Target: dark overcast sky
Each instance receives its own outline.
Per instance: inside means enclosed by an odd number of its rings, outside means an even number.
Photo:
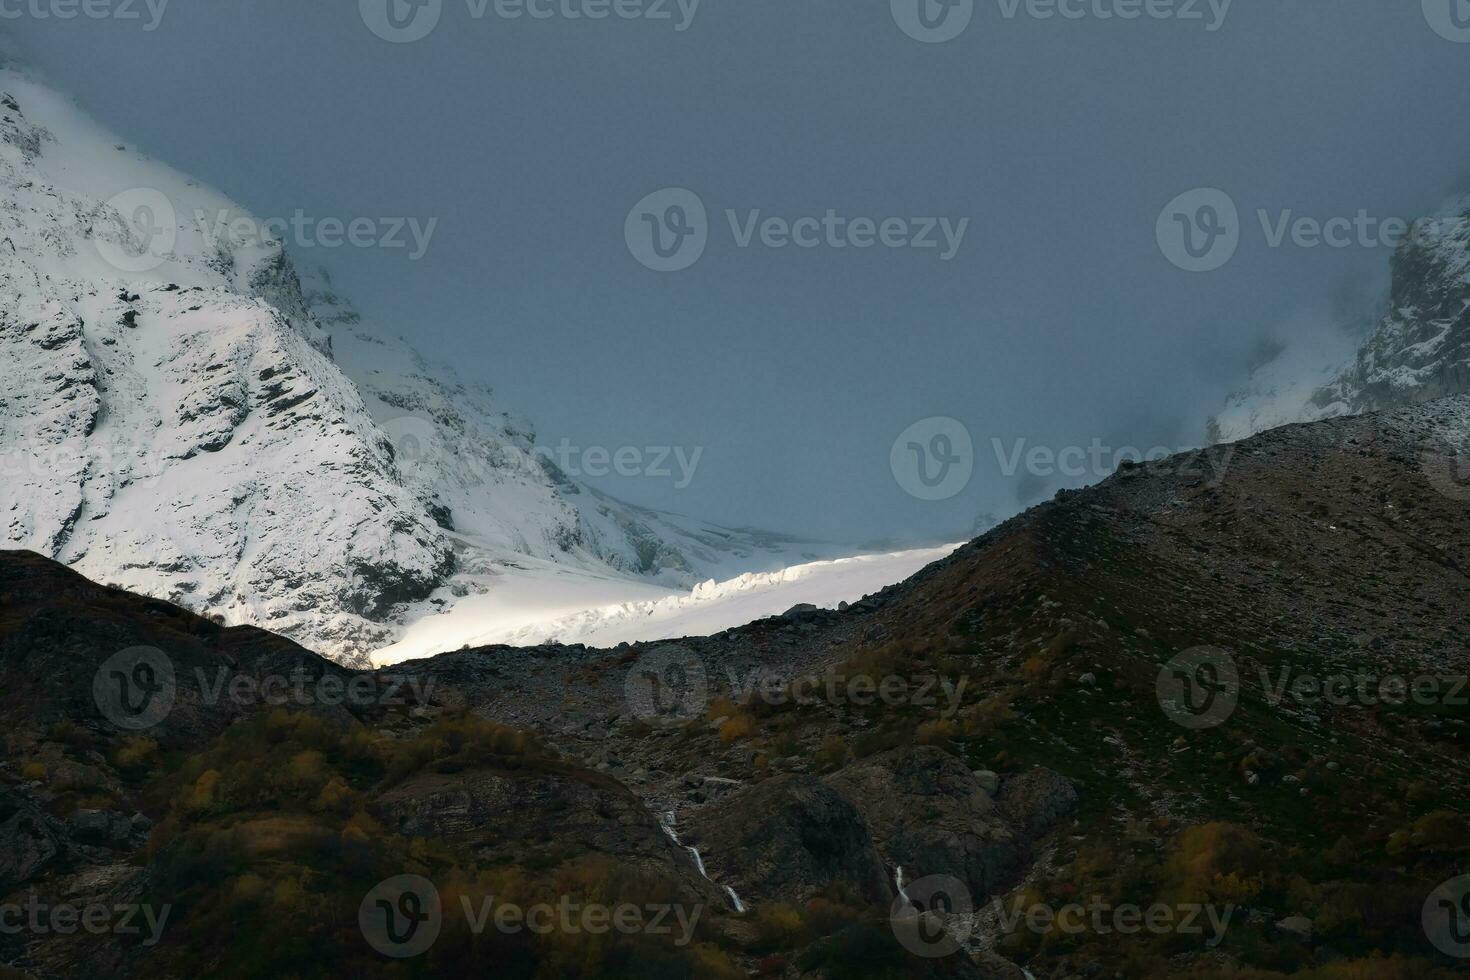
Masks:
[[[1269,248],[1255,210],[1319,216],[1412,216],[1434,206],[1470,166],[1470,45],[1440,37],[1418,0],[1238,0],[1215,31],[1206,19],[1099,19],[1117,0],[1088,0],[1082,19],[1006,17],[1009,0],[977,0],[969,28],[945,44],[921,44],[900,30],[888,0],[703,0],[686,31],[667,20],[475,19],[467,0],[444,0],[437,28],[417,43],[389,44],[368,30],[356,0],[173,0],[155,31],[131,20],[5,20],[26,54],[125,139],[218,187],[258,213],[439,219],[423,260],[386,250],[295,251],[299,264],[323,262],[358,305],[466,376],[489,382],[552,443],[704,447],[695,481],[608,477],[599,484],[623,497],[710,518],[852,540],[946,536],[982,510],[1013,511],[1018,487],[1002,474],[991,439],[1045,446],[1192,444],[1263,333],[1387,268],[1385,249]],[[738,247],[725,209],[769,215],[970,219],[961,249],[947,262],[933,250]],[[1227,190],[1244,219],[1238,254],[1218,272],[1188,274],[1166,261],[1155,238],[1160,209],[1182,192],[1201,186]],[[625,218],[642,197],[667,186],[692,189],[709,209],[709,247],[692,268],[665,274],[640,266],[624,242]],[[930,415],[961,419],[977,446],[973,480],[956,497],[931,503],[904,492],[890,470],[890,448],[899,432]]]

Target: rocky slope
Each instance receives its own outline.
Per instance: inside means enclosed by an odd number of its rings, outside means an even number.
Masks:
[[[566,477],[534,451],[531,427],[498,410],[487,393],[434,373],[412,348],[369,326],[321,280],[304,290],[282,244],[232,201],[125,145],[23,69],[0,66],[0,359],[14,381],[0,397],[0,541],[54,557],[98,579],[181,604],[227,622],[261,625],[346,661],[391,642],[404,621],[431,610],[419,601],[468,594],[530,557],[596,574],[634,576],[687,587],[720,572],[762,571],[791,562],[805,547],[757,532],[734,531],[624,505]]]
[[[1470,391],[1470,196],[1462,196],[1420,222],[1396,250],[1392,260],[1392,282],[1387,311],[1364,341],[1353,346],[1354,329],[1316,329],[1296,333],[1270,358],[1253,370],[1251,378],[1209,424],[1209,442],[1231,442],[1278,425],[1400,407]]]
[[[221,627],[170,605],[98,586],[31,553],[0,555],[0,671],[7,745],[0,787],[0,898],[85,896],[173,904],[174,918],[159,944],[45,935],[0,936],[0,960],[30,976],[297,972],[303,975],[455,972],[491,957],[513,976],[598,964],[590,976],[835,977],[1081,977],[1451,977],[1460,961],[1424,929],[1426,901],[1465,872],[1470,719],[1466,705],[1470,498],[1433,463],[1470,436],[1470,397],[1280,429],[1222,449],[1133,467],[1007,522],[906,582],[839,611],[807,610],[673,645],[470,649],[359,676],[256,629]],[[381,956],[357,926],[358,906],[377,884],[408,873],[432,882],[447,909],[486,897],[659,900],[701,910],[696,942],[681,947],[649,934],[599,945],[566,931],[541,939],[470,930],[448,914],[436,943],[404,961]],[[168,652],[177,706],[144,732],[123,727],[106,680],[149,680],[113,655],[141,646]],[[1015,915],[1071,906],[1211,911],[1221,931],[1072,929]],[[304,669],[306,694],[279,705],[246,697],[211,702],[212,676],[264,678]],[[1187,653],[1217,667],[1204,704],[1167,688]],[[326,696],[356,676],[369,685],[355,702]],[[1389,678],[1424,696],[1393,696]]]

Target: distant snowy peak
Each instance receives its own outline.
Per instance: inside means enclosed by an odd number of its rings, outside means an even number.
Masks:
[[[125,145],[24,69],[0,67],[0,357],[11,379],[0,395],[0,546],[34,549],[96,579],[173,601],[226,622],[261,625],[344,661],[358,661],[446,602],[494,587],[530,559],[597,576],[621,576],[679,586],[833,555],[836,550],[712,526],[627,505],[568,478],[538,452],[530,424],[496,407],[492,393],[432,366],[406,343],[369,324],[319,276],[304,287],[285,252],[239,204]]]
[[[234,248],[206,233],[193,215],[240,211],[235,203],[125,146],[44,85],[14,69],[0,70],[0,295],[0,358],[14,378],[0,398],[0,540],[66,561],[89,576],[176,601],[231,622],[257,623],[341,656],[359,655],[392,635],[374,620],[439,586],[453,566],[452,550],[418,503],[394,478],[392,457],[356,389],[330,359],[328,338],[308,313],[294,272],[281,249],[262,242]]]
[[[1209,435],[1211,442],[1231,442],[1279,425],[1399,407],[1470,391],[1470,195],[1458,197],[1416,226],[1415,232],[1398,247],[1391,262],[1392,283],[1387,311],[1366,339],[1354,342],[1353,332],[1309,326],[1293,333],[1278,356],[1258,368],[1210,423]]]

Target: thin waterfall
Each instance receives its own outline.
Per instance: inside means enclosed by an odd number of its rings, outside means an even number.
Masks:
[[[676,814],[672,811],[668,811],[664,815],[661,825],[664,831],[673,842],[691,855],[697,869],[703,878],[711,883],[716,884],[707,872],[704,862],[698,848],[691,846],[683,845],[674,829]],[[722,889],[730,900],[736,914],[743,914],[748,910],[732,887],[728,885],[720,885]]]

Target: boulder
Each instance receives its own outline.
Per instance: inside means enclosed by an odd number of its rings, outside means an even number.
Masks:
[[[840,883],[870,902],[886,909],[896,897],[865,820],[849,800],[812,775],[786,774],[724,796],[692,816],[685,833],[685,843],[698,846],[714,879],[733,885],[747,905],[776,901],[799,905]]]
[[[127,815],[116,811],[89,809],[80,809],[67,821],[73,838],[83,843],[113,847],[127,844],[133,834],[133,822]]]
[[[24,795],[0,783],[0,896],[34,879],[70,850],[64,826]]]
[[[1000,776],[995,772],[991,770],[977,770],[973,774],[985,792],[993,797],[997,793],[1000,783]]]
[[[1003,817],[984,782],[956,758],[935,747],[919,746],[896,749],[857,762],[828,777],[826,782],[854,804],[872,830],[877,846],[890,868],[902,868],[907,882],[933,875],[949,875],[967,883],[976,901],[1013,879],[1023,866],[1025,843]]]
[[[1313,937],[1314,925],[1312,920],[1303,916],[1290,916],[1275,923],[1277,930],[1303,943],[1309,943]]]
[[[1072,783],[1060,774],[1046,768],[1038,768],[1003,781],[997,801],[1000,811],[1017,831],[1030,838],[1037,838],[1049,831],[1062,819],[1074,811],[1078,803],[1078,794]]]

